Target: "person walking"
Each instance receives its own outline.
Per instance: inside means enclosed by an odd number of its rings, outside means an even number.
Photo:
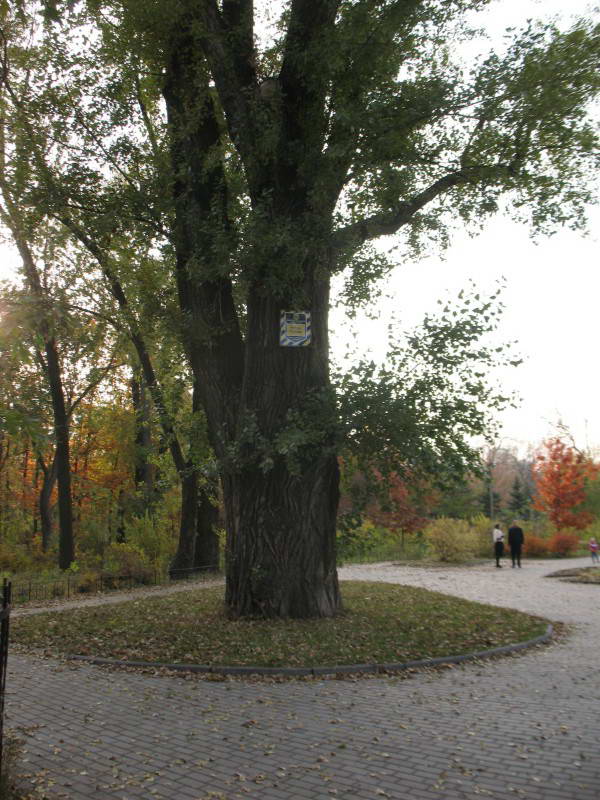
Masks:
[[[510,549],[512,562],[512,567],[518,566],[518,568],[521,568],[521,555],[524,538],[524,534],[522,529],[518,524],[517,520],[514,520],[512,525],[509,529],[508,534],[508,541]]]
[[[492,533],[494,546],[494,550],[496,562],[496,567],[501,569],[500,558],[502,557],[504,550],[504,534],[500,527],[500,523],[496,523]]]
[[[599,545],[595,538],[591,537],[588,545],[591,555],[592,563],[599,563],[599,554],[598,556]]]

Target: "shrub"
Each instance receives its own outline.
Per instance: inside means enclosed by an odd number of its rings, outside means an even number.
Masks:
[[[474,531],[465,520],[445,518],[440,518],[426,525],[424,533],[430,555],[436,560],[444,562],[458,562],[463,561],[473,556],[478,546],[477,537]]]
[[[347,526],[337,531],[337,549],[339,561],[364,560],[369,554],[391,544],[398,546],[398,536],[390,534],[388,530],[375,526],[371,520],[366,520],[358,527]]]
[[[573,554],[578,550],[580,545],[579,538],[577,534],[565,531],[558,531],[548,542],[548,548],[551,553],[558,557],[567,557]]]
[[[545,539],[549,539],[555,531],[549,520],[545,517],[538,517],[532,520],[523,522],[521,526],[525,531],[527,536],[527,531],[531,532],[534,535]]]
[[[468,520],[473,533],[475,541],[475,555],[482,557],[492,557],[493,553],[493,544],[492,533],[493,523],[484,514],[480,514]]]
[[[115,576],[130,576],[140,583],[153,583],[154,571],[145,554],[135,546],[129,543],[119,543],[113,542],[107,548],[105,552],[105,563],[104,568],[106,572]]]
[[[99,575],[91,570],[87,570],[80,573],[77,578],[77,592],[82,593],[93,593],[99,586]]]
[[[149,563],[160,569],[164,570],[175,553],[178,541],[173,536],[165,520],[158,514],[145,514],[144,516],[132,518],[125,523],[125,537],[127,542],[135,547]]]
[[[24,546],[18,545],[14,545],[4,542],[0,546],[0,571],[5,572],[13,573],[23,572],[31,569],[33,563],[31,558]]]
[[[549,542],[541,537],[534,535],[526,535],[523,546],[523,554],[530,557],[540,557],[547,556],[549,552]]]

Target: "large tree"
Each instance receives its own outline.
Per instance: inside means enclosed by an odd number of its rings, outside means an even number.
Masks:
[[[590,162],[598,156],[596,135],[585,111],[598,89],[599,30],[584,20],[565,33],[549,25],[514,33],[508,46],[468,68],[454,59],[469,13],[486,5],[485,0],[292,0],[280,4],[281,18],[271,41],[255,24],[258,11],[251,0],[90,0],[89,6],[51,2],[42,60],[55,65],[50,83],[31,81],[31,91],[18,114],[34,116],[49,163],[31,158],[25,183],[37,180],[35,202],[47,202],[49,213],[68,216],[105,241],[121,226],[142,226],[174,267],[183,341],[205,412],[223,486],[227,531],[227,604],[231,616],[330,616],[340,608],[334,546],[338,488],[339,422],[329,376],[328,309],[331,276],[347,269],[352,287],[367,285],[381,273],[381,260],[368,258],[369,242],[404,230],[410,253],[418,252],[430,239],[443,243],[454,218],[479,225],[502,201],[543,231],[569,220],[580,225],[583,204],[590,199]],[[279,336],[287,331],[284,312],[310,314],[311,336],[300,346],[282,346]],[[44,193],[60,173],[62,195]],[[431,406],[422,412],[432,417],[445,410]]]

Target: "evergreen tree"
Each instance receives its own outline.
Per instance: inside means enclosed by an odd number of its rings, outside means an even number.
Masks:
[[[530,507],[532,498],[527,489],[527,488],[516,475],[511,489],[508,507],[511,512],[518,518],[526,520],[530,518],[531,509]]]

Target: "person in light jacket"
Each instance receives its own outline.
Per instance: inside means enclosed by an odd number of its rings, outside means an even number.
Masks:
[[[500,558],[502,557],[504,550],[504,534],[500,527],[500,523],[497,523],[494,528],[492,534],[494,546],[494,550],[496,562],[496,567],[501,569]]]

